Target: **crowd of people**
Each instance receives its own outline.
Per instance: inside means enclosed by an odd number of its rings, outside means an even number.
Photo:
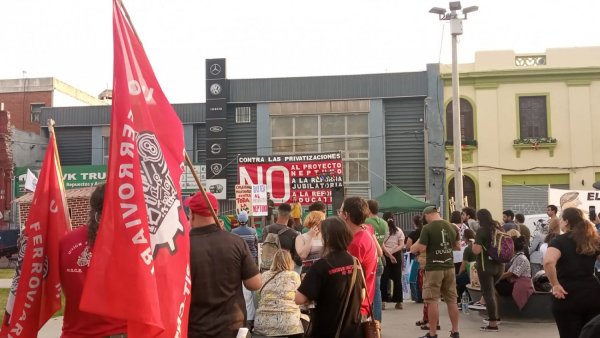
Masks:
[[[549,223],[531,233],[524,223],[524,217],[509,210],[503,212],[503,223],[497,222],[488,209],[454,211],[446,221],[433,205],[413,218],[414,230],[406,235],[395,223],[393,214],[386,212],[379,218],[378,202],[357,197],[346,198],[335,216],[326,217],[327,207],[322,201],[312,204],[304,217],[299,216],[295,206],[285,203],[277,206],[276,221],[264,226],[261,241],[244,210],[237,215],[238,226],[229,233],[214,221],[210,208],[218,212],[218,202],[214,195],[197,193],[185,200],[190,224],[190,262],[192,286],[188,333],[189,337],[233,338],[248,330],[255,337],[315,337],[332,338],[377,337],[386,303],[392,303],[394,308],[401,311],[407,292],[415,303],[423,303],[423,316],[415,322],[426,333],[420,338],[437,338],[440,318],[439,301],[446,303],[450,324],[450,338],[459,338],[459,303],[468,297],[467,286],[480,289],[483,297],[471,301],[470,308],[488,311],[480,331],[495,332],[499,330],[501,314],[498,309],[498,297],[511,297],[521,310],[537,288],[549,292],[553,298],[552,310],[561,338],[600,337],[600,283],[595,275],[595,266],[600,253],[600,236],[590,218],[577,208],[566,208],[558,218],[556,206],[548,206]],[[62,337],[96,336],[101,337],[125,337],[126,322],[80,312],[78,307],[82,286],[102,211],[104,187],[100,185],[92,195],[89,225],[72,232],[61,241],[61,277],[67,302],[65,312]],[[547,283],[534,283],[536,276],[545,276]],[[411,290],[403,290],[407,283]]]

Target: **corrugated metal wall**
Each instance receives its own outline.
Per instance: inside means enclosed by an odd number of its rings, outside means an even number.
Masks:
[[[73,127],[75,128],[56,128],[55,131],[59,155],[62,165],[88,165],[92,163],[92,128]]]
[[[409,72],[403,73],[368,74],[360,75],[326,76],[287,78],[253,79],[237,79],[229,81],[230,94],[228,102],[242,103],[247,102],[309,101],[314,100],[334,100],[416,96],[427,95],[427,72]]]
[[[54,107],[42,108],[41,120],[45,121],[49,118],[55,119],[56,124],[56,128],[72,126],[91,126],[110,125],[111,105],[103,105],[101,106],[88,106],[66,107]],[[173,107],[183,124],[200,123],[205,122],[205,103],[186,103],[184,104],[172,104]]]
[[[194,156],[193,160],[194,162],[202,165],[206,165],[206,129],[205,124],[195,124],[194,127],[194,133],[195,137],[194,142]]]
[[[238,154],[245,155],[255,155],[257,152],[257,133],[262,131],[257,130],[257,108],[256,104],[246,104],[244,105],[228,105],[227,110],[227,195],[228,198],[235,198],[235,185],[238,181],[237,166],[237,160]],[[251,107],[251,123],[236,123],[235,107]]]
[[[516,213],[523,213],[524,215],[539,214],[546,213],[548,202],[548,185],[506,185],[502,187],[503,197],[503,210],[509,209]],[[561,185],[551,185],[552,188],[561,189],[569,189],[569,185],[559,184]],[[501,218],[501,215],[493,215],[497,218]],[[486,206],[480,206],[484,208]]]
[[[413,195],[426,195],[425,176],[425,163],[423,126],[424,112],[424,98],[410,98],[408,99],[384,100],[385,128],[385,142],[386,176],[387,181]],[[387,188],[391,185],[387,183]]]

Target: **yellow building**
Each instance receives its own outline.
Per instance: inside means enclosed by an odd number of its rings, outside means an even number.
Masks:
[[[475,53],[475,63],[459,65],[460,85],[464,188],[469,206],[489,209],[496,219],[501,219],[501,212],[506,209],[527,214],[545,213],[548,202],[547,193],[548,187],[582,190],[593,190],[592,184],[600,179],[600,47],[549,49],[541,54],[516,54],[512,51],[488,51]],[[441,65],[441,74],[444,86],[444,117],[446,129],[446,178],[447,196],[454,195],[452,140],[452,100],[451,65]]]

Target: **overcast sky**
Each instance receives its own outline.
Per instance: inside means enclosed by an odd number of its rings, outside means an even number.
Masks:
[[[172,103],[204,102],[204,63],[206,58],[226,57],[229,78],[254,78],[420,71],[429,63],[450,63],[451,57],[449,27],[428,11],[433,6],[448,7],[448,1],[416,0],[214,0],[123,0],[126,6],[163,89]],[[112,0],[2,0],[0,78],[21,78],[25,70],[27,77],[56,77],[95,96],[112,85]],[[464,32],[459,45],[459,63],[472,62],[476,51],[508,49],[523,53],[543,52],[548,47],[600,46],[599,0],[463,0],[463,7],[478,5],[479,11],[470,15],[464,26]]]

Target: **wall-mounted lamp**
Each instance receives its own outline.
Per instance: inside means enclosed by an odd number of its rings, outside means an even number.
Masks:
[[[488,183],[488,187],[490,187],[491,189],[492,184],[490,180]]]
[[[586,185],[585,184],[585,182],[583,178],[581,181],[582,186]]]

